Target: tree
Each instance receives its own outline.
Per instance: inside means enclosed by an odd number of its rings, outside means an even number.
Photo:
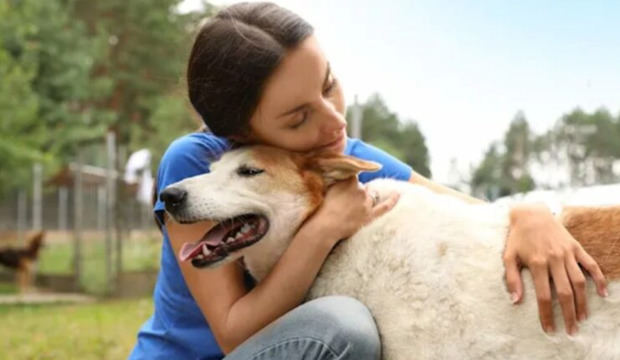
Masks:
[[[43,2],[32,0],[16,1],[0,0],[0,76],[3,80],[0,86],[0,115],[4,134],[9,134],[0,141],[0,151],[3,158],[0,179],[0,192],[21,183],[29,176],[32,163],[36,161],[53,165],[55,159],[53,155],[54,147],[63,142],[65,125],[73,120],[73,100],[83,95],[83,85],[87,82],[88,76],[87,64],[83,61],[88,49],[79,50],[79,26],[72,23],[67,16],[64,2]]]
[[[527,121],[523,112],[517,112],[504,136],[503,144],[494,143],[488,149],[481,163],[473,172],[471,183],[474,194],[480,196],[484,196],[491,200],[503,196],[533,190],[536,184],[529,171],[530,156],[534,148],[535,142]]]
[[[80,0],[41,1],[35,0],[0,0],[0,115],[4,137],[0,141],[0,155],[3,159],[0,169],[0,193],[24,182],[29,177],[33,162],[44,162],[49,174],[55,166],[71,161],[79,151],[88,163],[102,165],[104,160],[101,149],[106,132],[113,131],[117,136],[117,143],[131,151],[143,147],[154,147],[155,153],[161,153],[172,138],[197,128],[193,113],[187,102],[182,81],[185,64],[194,31],[203,17],[213,11],[212,6],[206,5],[206,12],[181,14],[176,11],[179,0],[96,1]]]
[[[506,194],[510,193],[509,189],[503,188],[502,168],[503,156],[498,149],[499,146],[496,142],[489,146],[489,147],[484,156],[482,161],[473,172],[471,182],[472,192],[476,195],[484,197],[488,199],[495,199]]]
[[[401,121],[396,114],[390,111],[384,101],[378,94],[374,94],[364,103],[360,105],[362,109],[362,135],[364,140],[385,151],[411,166],[414,170],[422,175],[429,177],[431,176],[429,155],[424,136],[414,121]],[[351,122],[349,115],[349,125]],[[351,111],[346,112],[350,115]]]
[[[93,79],[103,79],[107,82],[109,90],[95,106],[113,115],[106,122],[107,130],[116,133],[118,143],[128,146],[132,150],[148,145],[168,143],[173,137],[197,127],[185,98],[184,71],[194,31],[202,18],[212,12],[213,8],[207,5],[205,13],[179,14],[176,9],[181,0],[111,0],[105,1],[77,0],[74,11],[78,17],[84,21],[91,37],[105,39],[106,47],[94,65]],[[161,117],[165,112],[166,118]]]
[[[620,158],[620,115],[616,118],[606,109],[600,109],[591,114],[585,112],[578,108],[563,116],[545,136],[548,140],[546,150],[561,156],[554,156],[553,160],[564,165],[569,170],[569,181],[571,186],[581,186],[616,182],[620,180],[620,174],[614,171],[614,165]]]

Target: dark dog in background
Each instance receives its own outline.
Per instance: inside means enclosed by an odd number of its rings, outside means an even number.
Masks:
[[[40,231],[31,237],[26,247],[6,247],[0,248],[0,263],[6,267],[15,270],[17,275],[17,280],[20,292],[25,292],[30,289],[33,281],[36,263],[38,258],[39,252],[43,244],[44,232]]]

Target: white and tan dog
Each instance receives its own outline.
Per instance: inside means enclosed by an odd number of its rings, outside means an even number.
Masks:
[[[509,221],[507,208],[496,204],[471,205],[446,195],[440,195],[410,183],[383,179],[370,182],[367,186],[383,197],[396,190],[402,195],[394,208],[334,248],[308,294],[308,299],[335,294],[347,295],[358,299],[369,307],[381,333],[384,359],[620,359],[620,282],[614,280],[620,276],[620,207],[566,210],[562,221],[597,261],[610,280],[608,298],[597,297],[593,284],[588,284],[589,319],[581,323],[578,335],[570,337],[560,330],[553,336],[548,336],[541,330],[531,277],[524,276],[527,298],[521,306],[512,305],[504,288],[502,254]],[[320,205],[325,188],[334,181],[379,168],[375,164],[336,154],[306,156],[263,146],[253,146],[230,151],[212,165],[210,173],[187,179],[168,187],[161,195],[166,198],[166,208],[177,222],[187,223],[208,219],[220,222],[199,243],[184,245],[179,257],[199,267],[215,266],[243,257],[247,268],[258,281],[265,277],[282,253],[298,228]],[[555,309],[557,325],[562,323],[559,309]]]

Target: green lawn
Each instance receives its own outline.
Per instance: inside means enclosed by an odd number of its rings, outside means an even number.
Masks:
[[[136,300],[120,300],[78,305],[0,305],[0,359],[126,359],[133,346],[137,331],[142,323],[152,314],[153,306],[151,299],[140,299]]]
[[[0,282],[0,294],[12,294],[17,292],[18,291],[17,284],[14,282],[8,283]]]

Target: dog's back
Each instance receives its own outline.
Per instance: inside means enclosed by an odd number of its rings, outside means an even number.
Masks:
[[[574,338],[567,337],[560,328],[552,338],[545,335],[540,328],[534,289],[529,273],[523,275],[527,298],[522,305],[512,306],[503,283],[504,269],[501,257],[508,228],[508,208],[493,204],[470,205],[448,196],[441,196],[415,185],[381,179],[368,185],[383,194],[395,189],[401,192],[401,198],[394,209],[339,245],[329,257],[310,292],[310,298],[332,294],[342,294],[356,297],[368,306],[375,317],[382,336],[384,359],[490,358],[499,359],[603,359],[620,358],[620,349],[614,345],[620,340],[620,298],[599,299],[592,285],[588,291],[591,317],[580,326],[580,333]],[[620,293],[619,283],[610,283],[610,292]],[[561,311],[555,308],[556,324],[562,324]]]

